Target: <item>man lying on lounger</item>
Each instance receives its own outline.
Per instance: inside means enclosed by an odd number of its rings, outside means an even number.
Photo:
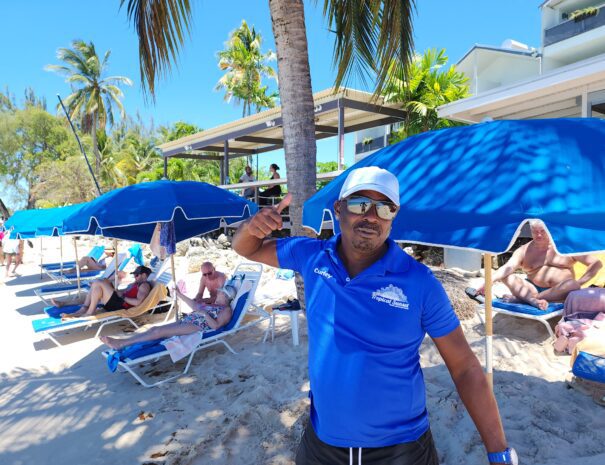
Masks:
[[[569,293],[576,290],[596,276],[602,266],[602,262],[592,255],[564,256],[557,253],[551,240],[542,222],[538,221],[530,221],[532,240],[515,251],[506,264],[499,269],[493,276],[493,282],[502,281],[510,290],[512,295],[503,296],[503,300],[526,303],[542,310],[546,310],[550,302],[563,302]],[[584,274],[577,279],[574,273],[573,266],[576,261],[585,264],[587,268]],[[528,276],[524,279],[515,274],[516,269],[521,269]],[[484,295],[484,284],[476,290],[478,294]]]
[[[92,282],[90,288],[80,309],[73,313],[67,313],[61,314],[61,318],[76,318],[86,316],[91,316],[99,312],[113,311],[130,308],[141,304],[151,290],[151,285],[148,280],[152,270],[145,266],[139,266],[131,273],[134,275],[135,281],[123,290],[115,290],[111,281],[105,279]],[[73,305],[77,303],[81,303],[81,298],[75,301],[65,302],[57,302],[53,300],[53,303],[58,306]],[[103,306],[98,308],[99,303]]]
[[[113,247],[106,247],[104,251],[104,255],[102,259],[97,260],[93,257],[87,256],[82,257],[78,262],[78,267],[80,268],[80,272],[89,271],[96,271],[105,270],[109,261],[113,260],[116,252]],[[77,272],[76,268],[71,268],[69,269],[64,269],[63,272],[65,274],[73,274]]]
[[[146,331],[124,338],[115,338],[101,335],[100,340],[109,347],[117,350],[133,344],[152,340],[191,334],[199,331],[206,332],[219,329],[228,324],[233,316],[233,312],[230,305],[237,292],[232,286],[226,285],[216,291],[216,300],[214,304],[199,303],[181,293],[178,288],[174,289],[180,299],[188,305],[193,311],[187,314],[179,321],[172,323],[153,327]]]

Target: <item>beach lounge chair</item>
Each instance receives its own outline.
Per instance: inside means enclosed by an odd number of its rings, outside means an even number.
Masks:
[[[63,263],[59,262],[50,263],[44,264],[42,266],[43,271],[57,271],[63,269],[73,268],[77,265],[75,261],[64,261]],[[93,247],[92,247],[87,256],[99,260],[103,254],[105,249],[105,245],[98,245]]]
[[[492,311],[493,315],[499,314],[511,316],[540,322],[545,326],[550,336],[554,339],[554,333],[548,320],[559,317],[563,314],[564,303],[550,303],[546,311],[541,310],[528,304],[520,303],[512,303],[501,300],[495,297],[492,302]],[[470,297],[479,302],[476,308],[476,312],[483,325],[484,323],[484,308],[483,297],[476,294],[476,290],[468,287],[465,291]]]
[[[63,331],[78,328],[83,328],[87,329],[95,325],[100,325],[94,337],[98,337],[105,326],[125,321],[129,322],[136,328],[140,327],[132,320],[147,313],[153,313],[161,308],[168,308],[164,322],[168,321],[171,315],[174,303],[173,299],[166,300],[168,295],[167,284],[173,279],[169,269],[160,273],[155,281],[150,280],[153,285],[151,292],[140,305],[127,309],[110,312],[103,312],[89,317],[61,320],[60,313],[74,313],[80,306],[58,307],[48,307],[44,309],[48,317],[31,321],[34,333],[50,338],[57,346],[62,345],[56,336]]]
[[[80,272],[80,279],[83,280],[97,279],[102,278],[108,269],[110,273],[109,276],[111,276],[115,270],[115,259],[113,259],[107,263],[106,269],[85,271]],[[77,272],[69,273],[62,273],[58,270],[54,271],[46,271],[46,273],[50,278],[59,283],[70,284],[75,283],[77,279]],[[117,255],[118,269],[121,270],[125,267],[128,262],[124,264],[125,259],[126,260],[130,261],[131,257],[128,253],[120,253]]]
[[[218,330],[201,334],[201,341],[193,349],[189,355],[183,371],[164,379],[149,384],[135,369],[144,362],[154,361],[170,355],[164,344],[165,340],[156,340],[130,346],[118,351],[114,350],[107,350],[102,352],[112,372],[116,370],[128,372],[145,387],[154,387],[179,377],[188,372],[194,356],[197,351],[219,344],[224,345],[231,353],[236,354],[235,350],[225,341],[226,337],[267,320],[271,322],[270,315],[262,308],[253,304],[254,296],[259,283],[262,272],[262,265],[257,263],[242,263],[235,269],[231,282],[238,290],[232,303],[233,315],[229,324]],[[252,320],[244,322],[245,316],[254,316]],[[264,335],[263,342],[265,341],[271,326],[269,326]]]
[[[39,297],[42,301],[48,305],[52,305],[51,299],[63,296],[74,297],[78,292],[78,283],[71,280],[67,282],[61,282],[51,285],[43,286],[34,290],[35,295]],[[87,292],[92,281],[96,279],[109,279],[114,275],[115,265],[115,261],[112,260],[104,270],[95,271],[93,276],[83,277],[84,273],[81,274],[80,292]],[[132,259],[132,254],[127,258],[122,260],[119,267],[119,271],[123,271]],[[117,259],[120,260],[120,255]]]

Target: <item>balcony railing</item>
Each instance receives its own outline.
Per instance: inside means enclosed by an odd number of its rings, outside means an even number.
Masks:
[[[590,16],[580,20],[569,20],[552,27],[545,30],[544,35],[544,46],[548,46],[553,44],[576,36],[583,33],[605,25],[605,7],[599,7],[596,15]]]
[[[372,139],[369,143],[365,143],[361,142],[360,143],[356,143],[355,148],[355,154],[363,153],[379,149],[385,147],[385,136]]]

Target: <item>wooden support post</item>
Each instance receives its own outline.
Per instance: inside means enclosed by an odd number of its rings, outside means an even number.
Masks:
[[[485,315],[485,326],[486,348],[486,374],[490,387],[493,392],[493,349],[492,345],[493,331],[493,326],[492,319],[493,319],[492,308],[492,254],[486,253],[484,256],[485,282],[485,301],[484,305]]]
[[[174,255],[173,253],[170,257],[171,263],[172,280],[173,280],[176,289],[177,284],[175,269],[175,264]],[[175,321],[179,321],[180,319],[178,301],[178,299],[175,291],[174,301],[175,315]]]
[[[345,109],[340,99],[338,102],[338,159],[337,166],[339,171],[343,169],[344,163],[344,147],[345,125]]]
[[[115,265],[114,280],[114,289],[117,291],[119,284],[119,278],[118,274],[119,272],[118,267],[119,269],[118,256],[118,240],[114,238],[113,241],[113,245],[115,253],[114,256]]]
[[[80,271],[77,247],[77,241],[75,236],[73,239],[73,241],[75,253],[76,271],[77,283],[77,294],[79,295],[81,291]]]

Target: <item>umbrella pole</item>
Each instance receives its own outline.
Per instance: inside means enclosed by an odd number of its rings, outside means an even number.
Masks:
[[[63,274],[63,253],[62,240],[62,236],[59,236],[60,244],[60,274]]]
[[[118,241],[115,237],[113,240],[113,245],[115,253],[114,256],[115,267],[114,278],[114,289],[117,291],[119,283],[119,279],[118,272],[119,274],[118,263]]]
[[[79,297],[81,291],[80,272],[78,255],[77,248],[77,241],[75,237],[74,236],[73,241],[75,253],[76,270],[77,284],[77,293]]]
[[[493,339],[492,310],[492,254],[486,253],[484,256],[485,280],[485,301],[484,305],[485,313],[486,354],[486,373],[489,385],[493,392],[493,365],[492,367],[493,356],[492,337]]]
[[[41,236],[40,239],[40,279],[43,279],[43,241]]]
[[[173,253],[170,257],[171,263],[171,269],[173,282],[175,283],[175,289],[177,284],[175,270],[175,266],[174,255]],[[175,292],[174,300],[175,310],[175,321],[179,321],[179,314],[178,299],[176,293],[176,289]]]

